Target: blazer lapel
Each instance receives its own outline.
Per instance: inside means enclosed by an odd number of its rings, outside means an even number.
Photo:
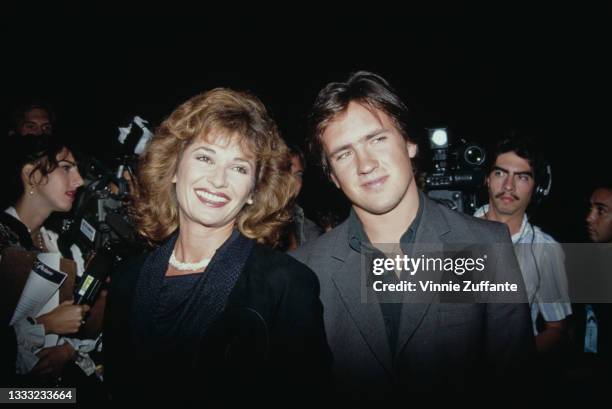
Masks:
[[[362,259],[359,253],[351,249],[346,241],[347,229],[343,229],[340,233],[335,247],[332,251],[332,257],[337,266],[331,277],[342,301],[362,336],[377,359],[386,370],[391,372],[392,364],[392,358],[381,310],[375,295],[365,284],[366,276],[362,269]]]
[[[419,195],[422,199],[423,213],[416,234],[410,257],[419,257],[423,255],[427,257],[439,257],[443,255],[444,245],[441,236],[449,232],[450,228],[443,215],[432,201],[423,195]],[[405,292],[404,294],[399,331],[395,356],[399,356],[405,346],[419,326],[430,307],[435,295],[433,291],[423,292],[419,291],[414,293]],[[440,282],[443,271],[428,271],[426,272],[417,272],[415,276],[420,280],[430,280],[436,283]]]

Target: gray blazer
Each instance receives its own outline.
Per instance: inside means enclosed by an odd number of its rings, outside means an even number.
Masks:
[[[389,398],[393,392],[402,394],[406,391],[461,390],[482,388],[485,381],[489,386],[506,387],[508,381],[524,378],[527,364],[535,350],[528,305],[524,303],[525,297],[522,277],[513,250],[508,230],[504,224],[484,221],[451,210],[421,195],[423,212],[415,237],[414,254],[418,256],[423,249],[431,254],[432,248],[444,253],[447,248],[475,245],[486,246],[489,256],[485,279],[520,283],[516,296],[494,302],[442,303],[434,295],[422,294],[418,302],[403,302],[396,351],[392,357],[380,307],[377,303],[363,302],[363,288],[360,270],[362,256],[348,245],[348,221],[314,241],[306,244],[290,254],[312,269],[320,280],[326,334],[334,357],[333,372],[336,392],[340,398],[364,402]],[[434,280],[443,281],[441,273]]]

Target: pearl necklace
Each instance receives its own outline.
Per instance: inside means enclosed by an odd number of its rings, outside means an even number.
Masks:
[[[211,260],[210,258],[204,258],[198,262],[192,263],[186,263],[178,261],[175,256],[175,252],[173,251],[169,260],[170,265],[178,270],[183,271],[196,271],[201,270],[209,264]]]

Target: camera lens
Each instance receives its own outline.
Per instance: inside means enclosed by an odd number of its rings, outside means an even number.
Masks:
[[[479,166],[483,164],[485,160],[485,153],[483,149],[475,145],[471,145],[466,148],[464,154],[464,158],[466,162],[470,165],[475,166]]]

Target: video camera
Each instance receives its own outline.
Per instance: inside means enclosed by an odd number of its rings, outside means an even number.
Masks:
[[[88,260],[96,253],[102,251],[112,255],[116,263],[128,256],[141,253],[145,249],[145,245],[138,235],[127,207],[131,200],[133,184],[136,180],[135,168],[139,157],[153,134],[147,127],[148,122],[135,115],[126,127],[119,127],[119,136],[120,152],[111,159],[110,166],[100,160],[89,155],[84,155],[80,162],[82,175],[85,180],[85,188],[80,193],[72,210],[71,218],[63,221],[59,242],[60,250],[65,251],[75,244],[80,249],[84,260]]]
[[[424,175],[424,189],[431,198],[446,205],[450,208],[469,214],[473,214],[477,207],[478,193],[482,187],[486,175],[484,167],[486,159],[485,149],[475,143],[468,142],[462,138],[455,143],[451,140],[447,128],[432,128],[427,130],[432,154],[433,169]]]

